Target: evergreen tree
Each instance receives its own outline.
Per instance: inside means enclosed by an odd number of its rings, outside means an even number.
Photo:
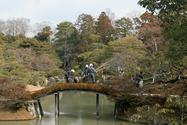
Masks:
[[[76,27],[80,35],[81,34],[95,34],[94,18],[90,15],[88,14],[84,14],[84,13],[80,15],[79,16],[76,21],[75,24]]]
[[[50,43],[50,36],[54,33],[51,31],[51,27],[49,26],[45,26],[47,27],[43,28],[43,31],[38,33],[34,38],[38,40],[38,41],[47,42],[45,43]]]
[[[115,39],[122,38],[122,37],[131,36],[132,35],[132,31],[131,30],[133,29],[132,25],[133,25],[131,20],[128,18],[122,17],[122,18],[115,21]]]
[[[2,68],[8,72],[8,78],[9,78],[16,84],[26,85],[28,81],[28,72],[26,68],[24,66],[20,64],[16,61],[16,57],[13,51],[11,50],[6,50],[4,54],[5,63],[6,63]]]
[[[106,44],[113,39],[112,38],[112,37],[114,29],[111,23],[111,21],[108,16],[107,16],[105,12],[101,12],[101,13],[96,23],[96,34],[100,35],[103,43]]]

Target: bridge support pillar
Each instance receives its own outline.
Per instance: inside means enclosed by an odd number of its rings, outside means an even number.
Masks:
[[[115,102],[114,112],[114,116],[115,118],[118,113],[118,104],[119,103]]]
[[[99,94],[96,94],[96,107],[97,117],[99,117]]]
[[[40,102],[40,98],[38,101],[38,104],[41,116],[44,116],[43,110]]]
[[[59,93],[55,93],[55,116],[58,117],[59,115]]]
[[[59,117],[55,117],[55,125],[59,125]]]
[[[41,112],[40,107],[38,101],[38,100],[34,102],[35,109],[39,117],[41,117],[41,113],[40,110]]]

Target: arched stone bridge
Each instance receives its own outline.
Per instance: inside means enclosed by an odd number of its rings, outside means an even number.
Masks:
[[[34,100],[36,100],[52,94],[65,91],[74,91],[72,90],[83,91],[92,92],[100,94],[111,95],[113,93],[117,92],[117,90],[113,89],[110,87],[105,86],[96,84],[92,84],[80,83],[61,83],[63,84],[58,84],[46,87],[42,89],[30,94],[31,98]]]
[[[99,116],[99,94],[106,94],[104,95],[108,96],[119,91],[116,90],[109,87],[101,85],[94,84],[78,83],[61,83],[63,84],[58,84],[46,87],[42,89],[30,94],[31,97],[34,102],[35,108],[39,116],[43,116],[43,112],[42,107],[40,103],[40,99],[46,96],[53,94],[55,94],[55,115],[58,116],[59,114],[59,92],[68,91],[83,91],[96,93],[96,104],[97,116]],[[114,116],[117,112],[115,109],[114,114]]]

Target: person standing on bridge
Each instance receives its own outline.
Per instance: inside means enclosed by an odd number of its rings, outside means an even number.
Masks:
[[[83,83],[86,83],[86,77],[87,79],[86,75],[87,77],[88,65],[86,65],[83,69],[81,73],[81,77],[83,78]]]
[[[87,73],[88,73],[89,78],[88,82],[90,83],[91,81],[91,78],[94,84],[95,82],[94,72],[95,74],[96,72],[94,68],[93,69],[93,64],[90,64],[90,68],[89,68]]]
[[[70,70],[65,73],[65,78],[67,83],[71,82],[70,81],[70,79],[71,75],[76,71],[73,69]]]

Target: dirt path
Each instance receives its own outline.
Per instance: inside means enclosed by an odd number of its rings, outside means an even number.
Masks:
[[[32,92],[31,93],[42,89],[46,87],[39,87],[31,85],[27,85],[25,90],[28,91]]]

